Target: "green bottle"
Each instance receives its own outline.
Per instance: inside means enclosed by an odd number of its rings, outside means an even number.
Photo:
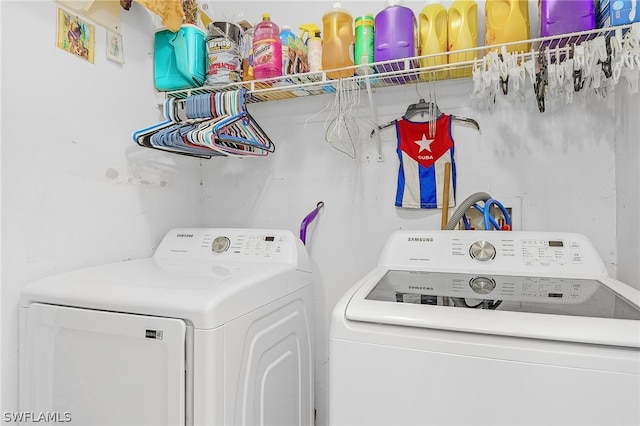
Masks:
[[[355,66],[359,65],[370,64],[374,62],[374,16],[369,14],[355,18],[355,37],[354,60]],[[357,69],[357,74],[365,74],[372,69],[367,67]]]

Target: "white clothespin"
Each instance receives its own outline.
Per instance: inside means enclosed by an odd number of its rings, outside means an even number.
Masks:
[[[483,89],[482,76],[482,70],[480,65],[482,60],[475,59],[473,64],[472,73],[472,78],[474,85],[473,89],[472,96],[476,98],[479,97]]]
[[[607,60],[607,56],[606,41],[605,37],[597,37],[590,41],[591,50],[594,56],[594,60],[603,62]]]
[[[517,92],[520,91],[520,87],[524,88],[525,78],[526,77],[524,65],[518,65],[517,60],[517,55],[511,55],[508,67],[509,71],[510,81],[512,81],[514,90]]]
[[[634,94],[638,92],[638,79],[639,75],[638,72],[634,72],[630,70],[625,70],[623,74],[624,76],[627,80],[629,84],[630,93]]]
[[[565,66],[564,62],[559,62],[557,66],[555,68],[556,72],[557,84],[561,87],[564,83],[566,73],[565,72]]]
[[[585,47],[582,45],[576,45],[574,51],[574,69],[584,69],[586,60],[585,55]]]
[[[530,81],[531,84],[534,85],[536,81],[535,68],[535,59],[532,53],[532,58],[525,61],[524,63],[524,67],[526,72],[529,77]]]
[[[591,77],[592,77],[591,84],[594,89],[599,89],[601,86],[602,69],[600,68],[595,68],[592,72]]]

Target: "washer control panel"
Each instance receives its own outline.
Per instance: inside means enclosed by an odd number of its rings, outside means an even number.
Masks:
[[[468,254],[470,258],[480,262],[488,262],[496,259],[500,260],[515,261],[524,265],[548,266],[553,265],[561,266],[568,263],[579,264],[583,261],[582,251],[580,242],[576,239],[509,238],[509,234],[499,238],[475,240],[457,239],[451,241],[451,255],[460,255],[460,250],[468,246]]]
[[[280,230],[239,229],[211,228],[178,229],[170,231],[165,237],[153,257],[161,257],[201,259],[225,259],[223,260],[286,262],[293,259],[298,248],[301,243],[290,231]]]
[[[563,275],[576,273],[585,274],[607,275],[606,268],[596,249],[584,235],[572,233],[508,231],[457,231],[438,230],[434,231],[398,231],[390,237],[380,259],[380,264],[393,266],[394,268],[409,267],[444,270],[485,271],[485,270],[518,272],[525,270],[546,275],[551,274],[555,271]]]

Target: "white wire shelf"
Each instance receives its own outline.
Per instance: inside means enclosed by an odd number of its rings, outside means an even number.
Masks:
[[[344,88],[369,87],[373,89],[377,88],[446,80],[471,78],[473,67],[491,51],[501,51],[505,49],[511,52],[521,52],[523,58],[527,55],[534,55],[544,49],[564,49],[561,54],[566,54],[568,47],[596,38],[625,32],[633,25],[626,25],[606,28],[488,46],[481,46],[475,48],[387,61],[324,71],[282,76],[276,78],[261,80],[254,80],[166,92],[165,97],[183,99],[193,95],[239,90],[245,88],[248,94],[247,103],[253,103],[298,98],[337,92],[339,83]],[[333,75],[341,71],[350,76],[337,79],[329,79],[329,74]]]

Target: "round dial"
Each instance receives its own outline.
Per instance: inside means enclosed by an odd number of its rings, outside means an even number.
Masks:
[[[490,278],[484,277],[476,277],[471,280],[469,284],[471,288],[474,292],[478,294],[485,295],[493,291],[496,286],[495,281]]]
[[[482,261],[486,261],[490,260],[494,258],[496,254],[496,250],[494,246],[488,241],[481,240],[473,243],[470,247],[469,252],[471,257],[477,260]]]
[[[212,246],[212,250],[217,253],[221,253],[226,251],[229,247],[230,245],[230,241],[228,237],[224,236],[217,236],[213,241]]]

